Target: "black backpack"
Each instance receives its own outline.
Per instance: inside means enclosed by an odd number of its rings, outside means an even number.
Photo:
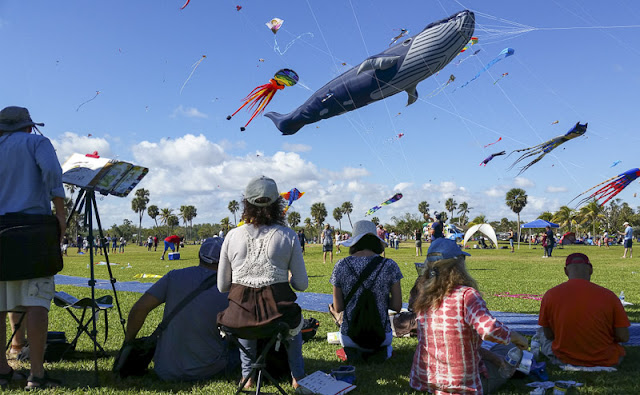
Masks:
[[[349,319],[349,327],[347,334],[352,340],[363,348],[372,349],[377,349],[386,337],[385,328],[381,320],[374,293],[369,288],[364,288]],[[345,307],[350,302],[356,292],[371,275],[383,258],[377,255],[365,268],[358,279],[356,283],[345,300]],[[381,270],[383,265],[380,266],[372,282],[374,283]]]

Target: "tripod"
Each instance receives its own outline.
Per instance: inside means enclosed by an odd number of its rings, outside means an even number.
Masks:
[[[93,350],[95,374],[95,383],[99,386],[98,369],[98,354],[96,313],[99,312],[95,296],[95,287],[96,283],[94,269],[94,246],[95,240],[93,230],[93,221],[94,213],[101,242],[100,245],[103,250],[105,258],[116,305],[121,325],[124,333],[126,333],[125,327],[125,323],[119,302],[115,286],[116,280],[113,275],[109,261],[108,252],[108,245],[106,245],[97,206],[95,195],[95,190],[91,188],[82,188],[76,200],[73,208],[67,220],[67,226],[68,226],[75,212],[84,210],[84,226],[88,228],[90,268],[90,277],[88,284],[91,289],[92,330],[88,333],[94,344]]]

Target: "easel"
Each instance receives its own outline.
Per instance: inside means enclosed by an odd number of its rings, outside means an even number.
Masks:
[[[84,210],[84,226],[88,228],[90,268],[90,277],[88,284],[91,289],[91,296],[92,304],[91,308],[93,320],[92,321],[92,329],[89,335],[92,339],[94,344],[93,351],[95,375],[95,385],[99,386],[98,365],[97,334],[96,314],[98,310],[96,305],[95,290],[96,283],[94,269],[94,246],[95,240],[93,232],[93,222],[94,212],[101,242],[101,248],[103,249],[114,297],[120,320],[121,325],[124,333],[126,333],[125,326],[125,321],[120,306],[115,286],[116,280],[113,275],[109,262],[108,251],[108,247],[104,241],[104,235],[98,211],[95,195],[95,190],[92,188],[82,188],[79,193],[72,210],[67,220],[67,226],[68,226],[75,212]]]

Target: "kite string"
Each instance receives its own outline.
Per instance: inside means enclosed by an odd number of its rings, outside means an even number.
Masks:
[[[349,2],[356,25],[359,31],[360,35],[367,57],[371,56],[370,55],[359,21],[357,15],[353,6],[352,0],[349,0]],[[405,154],[402,144],[399,144],[400,148],[407,170],[408,174],[410,174],[412,182],[415,182],[415,177],[412,168],[409,164],[408,160]],[[387,114],[393,130],[397,132],[396,126],[392,116],[387,102],[383,98],[383,100]],[[375,72],[374,77],[378,86],[378,90],[382,90],[379,79],[375,78]]]
[[[351,125],[365,143],[369,148],[376,156],[382,166],[392,177],[396,182],[398,181],[395,175],[382,159],[379,154],[375,151],[370,143],[356,126],[351,118],[350,114],[347,111],[346,118]],[[310,0],[306,0],[306,2],[313,18],[318,29],[321,37],[327,49],[327,53],[331,58],[333,62],[335,67],[337,67],[336,59],[332,52],[317,18],[317,17],[309,1]],[[361,121],[361,125],[365,124],[361,114],[359,112],[358,115]],[[349,90],[346,90],[349,96],[351,101],[354,101]],[[342,105],[340,102],[339,104],[341,107]]]
[[[284,51],[281,51],[279,45],[277,41],[277,35],[274,35],[274,43],[273,50],[280,55],[284,55],[291,47],[296,41],[307,35],[308,35],[312,38],[314,37],[313,33],[309,32],[308,32],[301,34],[296,37],[286,45]],[[287,33],[289,33],[288,30]]]

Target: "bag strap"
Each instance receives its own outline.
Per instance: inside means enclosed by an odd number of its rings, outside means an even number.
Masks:
[[[217,272],[205,279],[200,285],[200,286],[187,295],[162,321],[155,330],[151,336],[154,337],[158,337],[164,329],[165,330],[173,318],[188,304],[197,296],[204,291],[212,287],[217,281]]]
[[[347,296],[344,301],[345,307],[346,307],[355,294],[355,293],[371,275],[375,269],[378,265],[383,259],[379,254],[368,264],[362,272],[357,281]]]

